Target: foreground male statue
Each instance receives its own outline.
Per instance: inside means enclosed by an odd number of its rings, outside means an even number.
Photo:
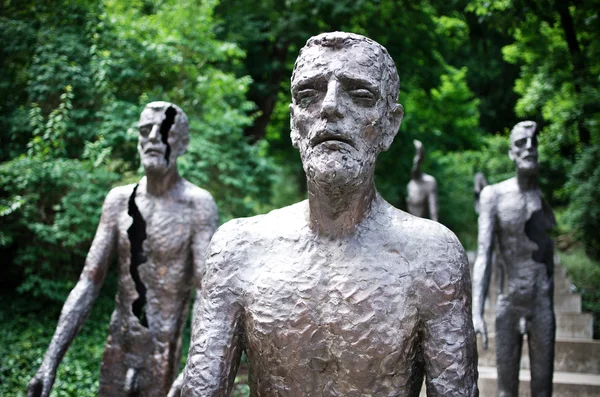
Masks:
[[[555,225],[553,213],[543,200],[537,182],[538,159],[536,122],[524,121],[516,125],[511,132],[509,156],[516,163],[517,177],[483,188],[480,199],[478,253],[473,272],[474,305],[473,322],[477,333],[482,333],[484,347],[487,347],[487,333],[483,315],[485,298],[489,284],[494,236],[497,236],[499,252],[503,268],[501,272],[503,278],[496,305],[496,331],[498,382],[498,396],[517,396],[519,383],[519,364],[524,334],[528,336],[531,372],[531,395],[535,397],[551,396],[554,354],[555,322],[553,307],[553,244],[545,231]]]
[[[199,291],[205,251],[218,222],[217,208],[210,194],[180,177],[177,170],[176,158],[184,153],[189,142],[188,119],[178,106],[164,102],[153,102],[146,106],[140,117],[138,149],[146,175],[138,184],[119,187],[112,190],[105,200],[99,225],[78,283],[71,292],[63,308],[56,331],[39,370],[29,385],[28,396],[48,396],[54,381],[58,365],[90,312],[104,279],[113,253],[118,252],[119,283],[115,310],[112,314],[109,333],[102,362],[99,396],[124,396],[165,397],[178,371],[181,354],[181,333],[187,317],[190,296],[194,287]]]
[[[437,183],[434,177],[421,171],[420,168],[425,158],[425,152],[422,143],[418,139],[413,141],[416,151],[413,161],[413,167],[411,171],[411,179],[407,187],[408,194],[407,201],[407,209],[410,214],[421,217],[425,217],[429,212],[429,218],[437,222],[438,220],[438,208]]]
[[[399,80],[393,60],[382,46],[363,36],[338,32],[326,33],[309,39],[295,64],[292,80],[291,128],[292,142],[300,151],[308,185],[309,200],[260,216],[230,221],[219,229],[210,244],[200,306],[196,319],[184,379],[182,396],[227,396],[231,392],[242,349],[247,353],[250,370],[250,396],[418,396],[425,375],[429,396],[477,396],[476,349],[470,314],[470,279],[466,257],[458,239],[442,225],[398,211],[380,197],[373,184],[376,154],[389,148],[400,125],[404,109],[397,103]]]

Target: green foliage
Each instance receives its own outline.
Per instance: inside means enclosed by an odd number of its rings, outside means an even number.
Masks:
[[[567,251],[559,252],[561,263],[566,269],[574,284],[582,296],[582,311],[594,313],[594,338],[600,338],[600,262],[592,259],[587,255],[583,249],[576,247]]]
[[[0,93],[10,99],[0,105],[0,143],[5,149],[0,156],[0,215],[3,225],[0,235],[0,253],[12,262],[7,285],[28,294],[63,300],[72,282],[81,269],[98,221],[103,199],[112,186],[140,179],[136,123],[144,103],[155,100],[167,100],[179,104],[186,112],[191,122],[191,142],[189,151],[180,161],[181,174],[192,182],[208,189],[216,199],[223,220],[253,214],[257,208],[270,200],[272,166],[261,144],[249,145],[242,130],[253,122],[249,114],[255,106],[245,98],[251,79],[222,71],[221,64],[237,65],[245,55],[235,44],[215,39],[213,31],[213,1],[120,2],[116,1],[86,0],[74,2],[58,0],[51,2],[5,3],[0,23],[0,39],[2,58]],[[13,38],[22,34],[25,45]]]
[[[32,300],[16,294],[0,295],[0,321],[3,325],[0,335],[0,355],[2,359],[0,366],[0,395],[22,397],[26,396],[26,387],[40,365],[55,328],[60,310],[60,304],[48,305],[42,300]],[[114,304],[113,297],[105,293],[100,296],[90,317],[67,353],[58,371],[51,397],[92,397],[97,395],[100,364],[107,332],[111,309]]]
[[[473,150],[458,152],[448,152],[436,151],[431,153],[429,163],[429,172],[436,176],[438,183],[438,189],[440,213],[440,221],[456,233],[465,247],[472,250],[476,249],[477,243],[477,216],[474,209],[474,175],[478,172],[484,173],[489,183],[496,183],[514,176],[514,165],[507,156],[508,148],[508,136],[490,136],[482,139],[483,143],[481,150]]]
[[[567,187],[570,191],[571,198],[568,209],[568,220],[570,225],[584,244],[586,250],[589,255],[596,259],[600,258],[600,221],[600,169],[597,164],[600,164],[600,146],[593,146],[584,150],[572,169]]]

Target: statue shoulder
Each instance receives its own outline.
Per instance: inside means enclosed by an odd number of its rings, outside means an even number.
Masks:
[[[129,185],[118,186],[111,189],[107,195],[104,202],[103,209],[103,213],[107,210],[122,209],[127,208],[128,202],[137,184],[127,184]]]
[[[455,299],[456,297],[464,295],[466,291],[470,291],[470,277],[468,261],[465,250],[456,235],[442,224],[425,219],[416,218],[408,230],[408,237],[412,239],[406,250],[414,256],[410,267],[415,269],[415,285],[434,301]]]
[[[197,186],[186,180],[183,180],[182,195],[183,200],[192,208],[196,210],[201,211],[207,214],[217,215],[218,211],[217,205],[211,193],[204,189]]]

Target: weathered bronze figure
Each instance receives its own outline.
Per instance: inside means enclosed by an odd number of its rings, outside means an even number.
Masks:
[[[299,149],[308,184],[309,200],[259,216],[230,221],[216,232],[209,249],[200,305],[196,318],[184,379],[182,396],[227,396],[231,392],[242,350],[246,351],[250,368],[251,396],[418,396],[425,376],[429,396],[477,396],[477,364],[475,340],[471,319],[469,270],[465,253],[457,238],[442,225],[401,212],[386,202],[375,190],[374,171],[377,154],[389,148],[403,118],[403,108],[398,103],[399,79],[393,60],[382,46],[366,37],[340,32],[322,34],[309,39],[296,62],[292,78],[291,131],[293,145]]]
[[[165,397],[177,373],[181,355],[181,333],[187,317],[190,296],[194,288],[200,290],[200,275],[203,270],[205,250],[218,223],[217,208],[210,194],[180,177],[176,161],[185,151],[189,142],[188,119],[180,108],[167,102],[152,102],[146,106],[140,117],[138,149],[146,175],[139,183],[115,188],[108,194],[103,206],[100,222],[78,283],[71,292],[63,308],[55,333],[39,370],[29,385],[28,396],[48,396],[54,381],[58,365],[87,317],[97,296],[114,253],[118,253],[119,282],[115,309],[112,315],[109,333],[102,362],[99,395],[108,397],[123,396]]]
[[[538,161],[536,123],[527,120],[516,125],[511,132],[509,157],[515,162],[517,173],[516,177],[494,185],[486,186],[481,192],[480,203],[478,252],[473,275],[473,321],[476,332],[482,334],[484,347],[487,347],[487,331],[483,315],[485,298],[489,284],[494,236],[497,236],[502,278],[496,306],[496,326],[498,385],[498,396],[518,396],[519,376],[519,364],[523,339],[523,335],[527,335],[530,355],[531,377],[531,393],[533,397],[551,396],[554,354],[555,322],[553,307],[553,244],[546,231],[555,225],[555,221],[551,208],[543,201],[537,181]]]
[[[410,214],[421,217],[428,217],[437,222],[438,220],[438,207],[437,182],[434,177],[421,171],[421,166],[425,158],[425,151],[422,143],[418,140],[413,141],[416,151],[413,161],[413,167],[411,171],[411,179],[407,187],[408,196],[407,199],[407,209]]]

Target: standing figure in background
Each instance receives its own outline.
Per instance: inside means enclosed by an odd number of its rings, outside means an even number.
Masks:
[[[425,158],[425,153],[422,142],[418,140],[413,141],[416,151],[411,172],[411,179],[407,187],[408,194],[407,201],[407,209],[410,214],[421,217],[427,217],[428,211],[429,218],[437,222],[438,220],[438,206],[437,183],[434,177],[421,171],[420,168]]]
[[[61,360],[89,314],[102,285],[112,257],[118,253],[118,289],[101,367],[99,396],[112,397],[164,397],[175,379],[180,363],[182,330],[187,318],[190,297],[195,288],[199,298],[205,251],[218,222],[217,206],[209,193],[185,180],[178,173],[177,158],[185,152],[189,142],[188,118],[177,105],[165,102],[151,102],[142,112],[138,126],[139,130],[138,150],[146,175],[139,183],[113,188],[105,199],[99,225],[79,280],[63,307],[57,327],[41,366],[29,385],[28,397],[49,396]]]
[[[473,272],[473,321],[476,332],[482,335],[484,348],[487,348],[487,331],[484,319],[484,301],[489,286],[493,244],[496,235],[503,278],[496,305],[496,339],[498,379],[498,395],[502,397],[513,397],[518,395],[520,361],[523,338],[526,334],[529,347],[531,375],[531,396],[536,397],[551,396],[554,358],[555,320],[553,305],[553,243],[546,231],[556,225],[552,209],[543,201],[537,180],[538,160],[536,122],[525,121],[517,124],[511,131],[509,156],[516,164],[516,177],[484,188],[481,193],[478,238],[478,251]]]
[[[481,192],[486,185],[487,187],[488,183],[484,174],[481,172],[477,172],[474,177],[474,190],[475,210],[476,214],[480,214],[480,198]]]

